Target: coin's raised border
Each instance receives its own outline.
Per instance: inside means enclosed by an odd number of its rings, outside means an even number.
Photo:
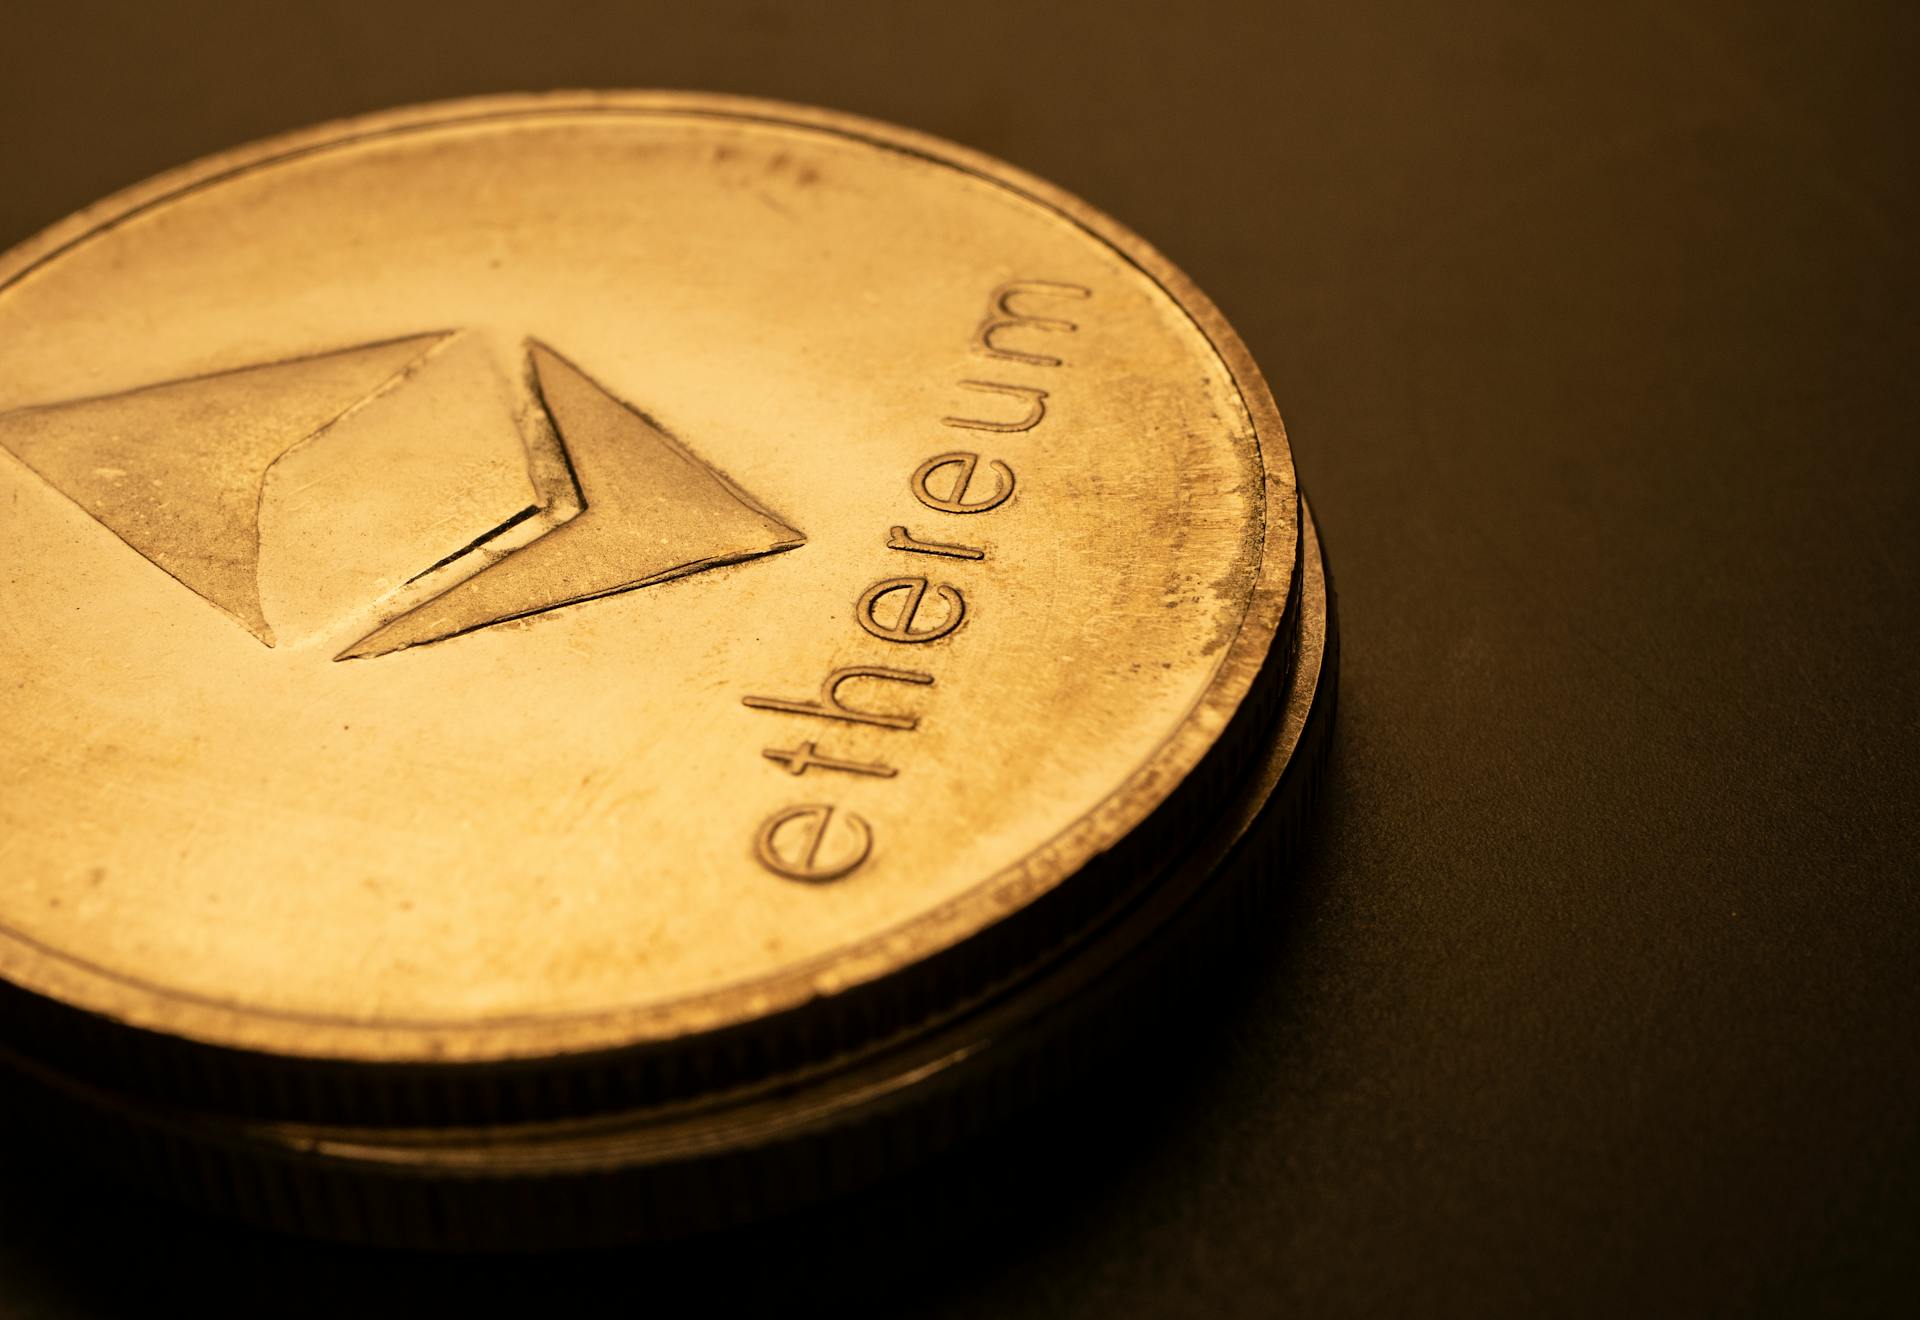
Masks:
[[[1279,414],[1249,353],[1212,303],[1150,245],[1088,205],[1004,163],[931,137],[843,114],[750,99],[687,93],[568,92],[455,101],[344,120],[245,146],[158,176],[82,211],[0,257],[0,293],[34,269],[144,211],[259,167],[392,134],[509,119],[608,113],[715,119],[816,131],[919,157],[995,184],[1062,217],[1133,264],[1185,312],[1227,368],[1252,425],[1268,497],[1258,575],[1243,618],[1208,687],[1176,731],[1103,802],[1042,848],[951,902],[851,948],[766,978],[661,1005],[458,1023],[362,1022],[269,1012],[198,998],[131,980],[0,929],[0,973],[29,993],[0,1005],[0,1020],[19,1024],[47,1004],[75,1006],[122,1031],[86,1030],[92,1047],[126,1054],[134,1071],[196,1089],[238,1090],[270,1112],[312,1109],[314,1079],[299,1071],[255,1085],[241,1082],[267,1057],[414,1069],[596,1055],[714,1036],[712,1057],[697,1067],[678,1061],[668,1071],[755,1072],[793,1054],[838,1050],[897,1031],[1016,971],[1019,963],[1093,911],[1086,901],[1053,904],[1048,929],[1012,941],[981,938],[1100,862],[1135,861],[1190,833],[1192,804],[1167,813],[1176,789],[1211,761],[1210,779],[1233,775],[1252,735],[1234,735],[1235,725],[1264,726],[1274,684],[1263,682],[1292,601],[1299,533],[1292,466]],[[177,1042],[209,1047],[155,1068]],[[738,1029],[763,1024],[780,1040],[749,1040]],[[942,954],[964,945],[978,955],[971,968]],[[885,981],[889,1003],[864,992]]]

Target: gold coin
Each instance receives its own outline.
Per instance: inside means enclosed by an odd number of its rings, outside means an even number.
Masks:
[[[1270,737],[1294,642],[1301,532],[1286,437],[1258,371],[1216,310],[1139,238],[1038,180],[943,142],[835,114],[702,95],[570,95],[463,102],[354,120],[240,149],[132,188],[0,258],[0,673],[0,958],[17,1048],[62,1069],[159,1101],[318,1121],[525,1119],[669,1102],[817,1067],[954,1016],[1147,890],[1200,837]]]

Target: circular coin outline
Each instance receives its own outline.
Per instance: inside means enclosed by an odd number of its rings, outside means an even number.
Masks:
[[[1295,596],[1300,532],[1290,451],[1276,404],[1250,354],[1213,303],[1149,244],[1093,207],[1012,166],[937,138],[847,114],[749,98],[670,92],[567,93],[472,98],[347,118],[216,153],[117,193],[0,255],[0,294],[26,274],[138,214],[244,173],[296,158],[403,133],[512,119],[599,113],[729,121],[822,133],[919,158],[993,184],[1065,219],[1141,271],[1190,319],[1225,368],[1250,421],[1266,488],[1259,571],[1235,632],[1203,694],[1159,748],[1071,826],[1022,860],[981,881],[961,896],[850,947],[765,977],[663,1004],[439,1023],[358,1022],[267,1010],[207,999],[115,973],[0,927],[0,976],[26,996],[25,1013],[51,1006],[54,1028],[74,1026],[71,1010],[141,1031],[83,1030],[89,1046],[124,1057],[125,1070],[150,1074],[152,1058],[184,1045],[209,1085],[226,1086],[230,1073],[270,1056],[296,1064],[484,1066],[664,1046],[759,1025],[793,1028],[811,1007],[833,1006],[848,1022],[814,1034],[831,1050],[892,1027],[866,1013],[855,1026],[853,1001],[1006,924],[1141,833],[1204,762],[1230,748],[1235,724],[1264,725],[1262,676],[1290,641],[1284,626]],[[1000,950],[969,980],[983,985],[1009,973],[1042,936]],[[952,966],[943,965],[927,982],[952,980]]]

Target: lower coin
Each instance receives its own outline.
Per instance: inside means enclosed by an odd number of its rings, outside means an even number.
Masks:
[[[26,1058],[0,1054],[21,1098],[93,1165],[211,1213],[299,1235],[394,1247],[449,1250],[543,1250],[682,1236],[734,1226],[867,1186],[988,1130],[1123,1045],[1133,1014],[1147,999],[1212,964],[1224,944],[1241,942],[1284,884],[1311,807],[1334,716],[1337,681],[1336,614],[1315,525],[1303,505],[1300,619],[1284,704],[1261,757],[1182,861],[1134,902],[1050,963],[936,1029],[850,1064],[816,1070],[738,1095],[563,1121],[480,1128],[367,1128],[256,1122],[154,1106],[73,1079]]]

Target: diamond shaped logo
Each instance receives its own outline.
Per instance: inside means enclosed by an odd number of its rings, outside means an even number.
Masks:
[[[806,538],[648,417],[547,345],[526,343],[523,360],[532,402],[516,401],[476,337],[451,332],[414,336],[0,414],[0,445],[145,558],[271,646],[286,635],[356,635],[336,659],[379,655],[797,547]]]

